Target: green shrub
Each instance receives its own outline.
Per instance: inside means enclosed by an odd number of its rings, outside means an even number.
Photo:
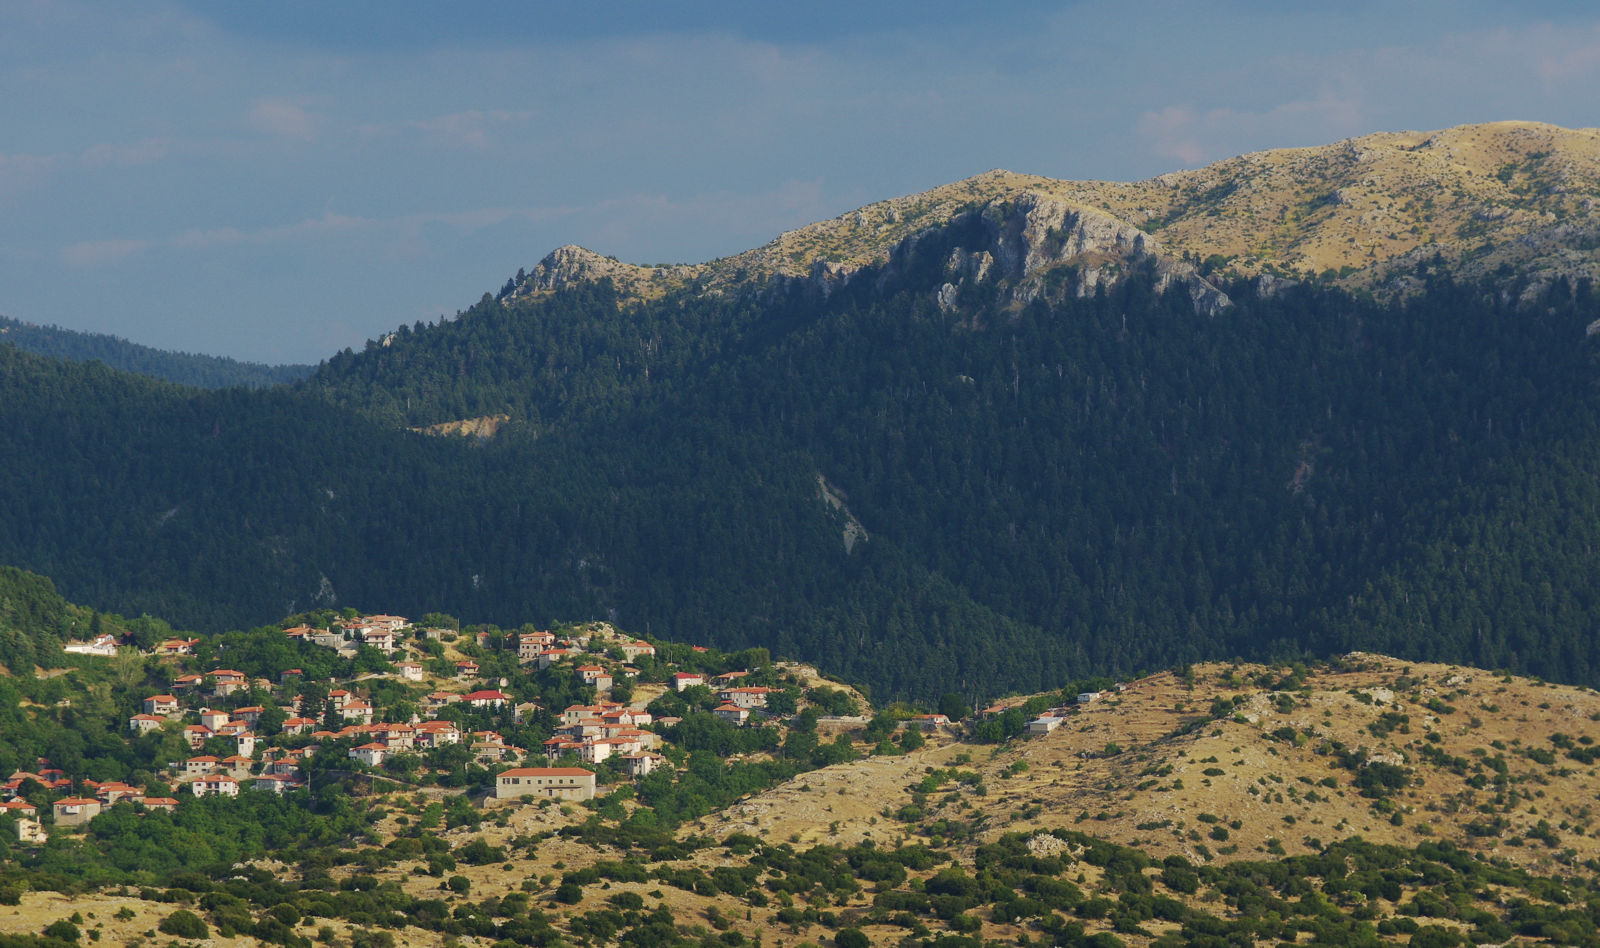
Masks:
[[[165,934],[192,939],[203,939],[209,936],[209,928],[200,917],[188,910],[180,909],[165,917],[158,925],[158,930]]]

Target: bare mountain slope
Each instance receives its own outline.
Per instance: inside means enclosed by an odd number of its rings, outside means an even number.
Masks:
[[[1594,212],[1600,193],[1600,129],[1574,130],[1533,122],[1496,122],[1429,132],[1385,132],[1316,147],[1257,152],[1139,182],[1072,181],[994,170],[922,193],[880,202],[784,234],[760,248],[700,265],[664,267],[631,266],[575,247],[560,248],[539,264],[518,292],[535,292],[574,281],[609,276],[627,291],[644,296],[694,282],[714,291],[780,276],[832,281],[865,266],[887,263],[901,243],[973,212],[996,222],[996,232],[1018,231],[1036,256],[1095,268],[1117,258],[1150,254],[1250,277],[1265,272],[1293,278],[1325,276],[1359,288],[1394,284],[1395,278],[1439,257],[1461,277],[1475,277],[1507,267],[1547,278],[1597,276],[1600,230]],[[1064,231],[1092,237],[1076,246],[1049,245]],[[1026,252],[1020,269],[1005,275],[1018,280],[1032,273]]]

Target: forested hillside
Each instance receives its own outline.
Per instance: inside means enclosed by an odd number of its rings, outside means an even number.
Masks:
[[[222,388],[236,386],[255,388],[291,382],[307,377],[316,367],[304,365],[269,365],[238,361],[230,358],[161,350],[105,334],[81,332],[0,317],[0,340],[37,354],[81,362],[98,361],[119,370],[201,388]]]
[[[1042,291],[1024,303],[994,274],[939,291],[950,261],[975,252],[982,233],[953,225],[839,286],[779,278],[757,291],[711,295],[688,288],[648,301],[620,299],[606,281],[497,300],[333,359],[297,390],[194,392],[0,349],[0,495],[14,514],[0,522],[0,557],[52,576],[72,598],[127,614],[149,611],[198,628],[253,624],[318,604],[442,607],[476,622],[613,618],[642,633],[802,657],[892,695],[1036,689],[1069,675],[1142,669],[1205,657],[1322,654],[1353,648],[1516,669],[1567,681],[1600,682],[1591,550],[1600,545],[1600,460],[1590,287],[1557,281],[1534,306],[1512,276],[1479,287],[1417,268],[1424,290],[1393,304],[1306,284],[1260,295],[1249,282],[1226,287],[1234,305],[1205,316],[1181,288],[1159,294],[1154,270],[1076,298],[1074,267],[1037,274]],[[402,428],[497,412],[513,420],[492,442],[411,435]]]

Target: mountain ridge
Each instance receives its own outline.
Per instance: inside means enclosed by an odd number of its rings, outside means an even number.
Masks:
[[[237,386],[257,388],[294,382],[305,378],[315,371],[315,366],[286,364],[274,365],[239,361],[231,358],[159,349],[107,334],[82,332],[54,326],[44,326],[0,316],[0,344],[9,343],[34,354],[80,362],[99,361],[116,370],[199,388],[223,388]]]
[[[1134,182],[1059,179],[995,169],[919,193],[881,201],[785,232],[762,246],[707,263],[652,267],[624,263],[572,245],[553,251],[515,291],[522,294],[544,291],[578,280],[611,277],[624,293],[646,297],[691,284],[716,293],[779,277],[828,280],[861,267],[886,263],[898,244],[972,210],[1025,196],[1105,214],[1159,242],[1162,252],[1234,277],[1320,278],[1353,289],[1415,290],[1414,270],[1440,259],[1460,277],[1473,278],[1509,267],[1535,275],[1540,288],[1555,279],[1600,277],[1592,249],[1600,244],[1600,226],[1591,217],[1600,196],[1600,129],[1569,129],[1537,122],[1508,121],[1457,126],[1429,132],[1380,132],[1319,146],[1264,150]]]

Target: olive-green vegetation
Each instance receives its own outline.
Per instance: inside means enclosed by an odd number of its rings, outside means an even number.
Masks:
[[[404,328],[362,353],[341,353],[295,390],[192,392],[0,350],[0,500],[0,557],[49,575],[76,600],[202,628],[250,625],[313,606],[355,604],[409,613],[440,606],[473,622],[542,622],[609,616],[643,635],[736,648],[758,644],[870,685],[880,697],[1041,691],[1068,679],[1222,656],[1297,657],[1360,649],[1524,671],[1563,681],[1600,682],[1600,600],[1588,594],[1600,521],[1600,436],[1590,287],[1559,283],[1531,306],[1518,302],[1516,285],[1462,286],[1426,271],[1426,291],[1391,304],[1306,285],[1261,298],[1247,284],[1230,288],[1237,305],[1209,318],[1138,272],[1089,299],[1052,296],[1013,306],[993,283],[966,284],[953,308],[934,301],[949,253],[979,239],[955,226],[826,296],[799,280],[738,296],[678,292],[648,303],[622,301],[604,281],[535,298],[486,299],[450,321]],[[492,442],[410,435],[402,427],[502,412],[514,421]],[[866,536],[845,544],[851,514]]]
[[[297,381],[310,375],[316,367],[307,365],[269,365],[238,361],[230,358],[161,350],[128,341],[114,336],[32,324],[0,316],[0,340],[32,353],[79,362],[98,361],[114,369],[201,388],[221,388],[237,386],[255,388]]]

